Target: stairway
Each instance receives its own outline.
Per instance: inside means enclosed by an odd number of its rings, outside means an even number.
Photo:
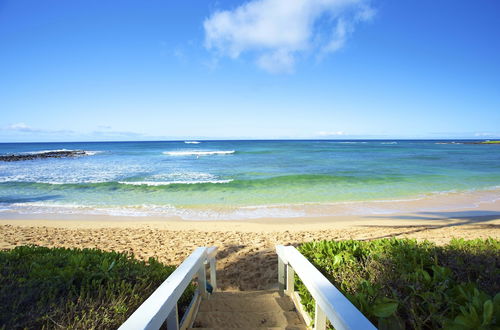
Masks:
[[[217,329],[274,329],[299,330],[308,329],[300,316],[296,310],[294,305],[288,296],[282,296],[276,291],[240,291],[238,292],[217,292],[213,294],[207,299],[203,299],[200,304],[192,329],[204,329],[208,330]]]

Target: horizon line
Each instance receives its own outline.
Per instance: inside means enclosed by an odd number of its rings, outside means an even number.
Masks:
[[[138,142],[174,142],[197,141],[207,142],[220,141],[389,141],[393,140],[404,141],[483,141],[500,140],[500,136],[499,138],[442,138],[438,139],[432,138],[358,138],[342,139],[338,138],[334,139],[330,138],[259,138],[246,138],[220,139],[216,138],[206,139],[207,138],[199,139],[175,139],[167,140],[169,139],[151,140],[111,140],[89,141],[22,141],[0,142],[0,144],[19,143],[30,143],[34,144],[38,143],[42,144],[43,143],[115,143]]]

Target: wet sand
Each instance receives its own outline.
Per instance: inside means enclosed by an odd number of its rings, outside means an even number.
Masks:
[[[500,240],[500,212],[494,211],[470,210],[468,211],[385,215],[387,216],[349,216],[281,219],[274,218],[270,219],[227,221],[187,221],[176,218],[160,218],[93,216],[11,215],[0,218],[0,250],[22,245],[33,244],[50,247],[99,248],[105,250],[132,252],[137,257],[143,259],[154,257],[167,264],[180,264],[197,246],[216,246],[220,249],[217,256],[218,280],[221,290],[250,290],[275,288],[277,279],[277,260],[273,248],[278,244],[297,244],[308,241],[328,239],[332,240],[353,239],[363,240],[390,237],[406,237],[432,241],[442,245],[455,237],[468,239],[493,237]]]

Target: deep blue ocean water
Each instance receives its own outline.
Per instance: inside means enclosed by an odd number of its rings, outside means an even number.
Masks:
[[[0,154],[39,152],[49,150],[87,150],[89,155],[75,158],[41,159],[16,162],[0,162],[0,212],[22,212],[95,213],[129,215],[177,215],[194,218],[209,214],[240,211],[256,207],[261,210],[271,206],[284,206],[317,203],[321,204],[360,201],[409,199],[436,193],[487,190],[500,188],[500,145],[480,145],[449,141],[369,140],[364,141],[290,140],[273,141],[206,141],[132,142],[58,143],[0,143]]]

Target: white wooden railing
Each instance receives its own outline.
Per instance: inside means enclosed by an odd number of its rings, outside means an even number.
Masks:
[[[327,318],[336,330],[347,330],[376,329],[370,321],[322,274],[293,246],[283,246],[279,245],[275,247],[278,255],[278,280],[280,292],[291,296],[297,308],[303,315],[306,320],[310,318],[303,309],[298,294],[294,290],[294,276],[296,273],[315,300],[315,306],[314,329],[321,330],[325,330]]]
[[[167,328],[171,330],[183,329],[188,327],[189,319],[195,313],[201,297],[207,297],[206,263],[210,266],[210,284],[215,292],[217,287],[216,282],[216,265],[215,256],[217,252],[217,247],[199,247],[166,279],[120,327],[118,330],[159,329],[166,320]],[[187,287],[192,281],[195,275],[197,275],[198,286],[190,305],[181,322],[178,319],[178,315],[177,302]]]

